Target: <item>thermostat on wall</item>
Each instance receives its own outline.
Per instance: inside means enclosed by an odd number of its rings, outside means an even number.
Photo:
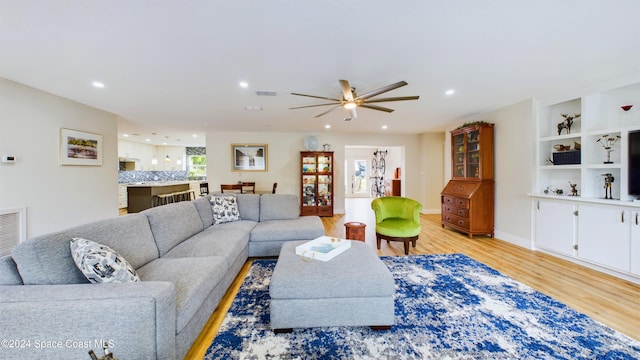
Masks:
[[[16,161],[16,160],[15,156],[9,155],[2,155],[2,163],[15,163]]]

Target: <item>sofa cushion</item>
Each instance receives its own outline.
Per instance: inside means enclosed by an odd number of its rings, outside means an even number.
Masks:
[[[211,205],[212,209],[213,217],[214,224],[219,224],[236,221],[240,220],[238,206],[235,196],[231,195],[221,195],[219,196],[212,196],[210,200]]]
[[[260,221],[297,219],[299,216],[299,205],[297,196],[292,194],[265,194],[260,196]]]
[[[159,258],[137,270],[142,281],[166,281],[174,284],[176,296],[176,333],[180,333],[185,326],[192,318],[203,303],[229,270],[223,257],[187,257],[183,258]]]
[[[248,220],[256,222],[260,220],[260,202],[261,194],[236,194],[238,205],[240,218],[244,220]]]
[[[16,264],[11,256],[4,256],[0,258],[0,285],[23,285],[22,279],[19,274]]]
[[[57,232],[32,238],[16,245],[12,251],[11,255],[15,262],[25,285],[47,285],[70,284],[78,284],[89,283],[87,279],[77,267],[73,261],[69,247],[69,241],[73,237],[64,232]]]
[[[295,240],[301,240],[314,239],[325,234],[325,229],[319,217],[315,216],[305,216],[290,220],[282,220],[262,221],[255,226],[251,233],[250,241]]]
[[[91,240],[107,246],[115,251],[122,256],[136,269],[153,260],[159,257],[158,249],[152,233],[147,217],[138,213],[103,220],[82,225],[66,230],[70,236],[67,240],[67,246],[72,237],[79,237]]]
[[[249,241],[250,233],[257,223],[252,221],[240,220],[240,221],[225,223],[212,226],[186,240],[175,247],[168,252],[164,257],[191,257],[214,256],[221,256],[231,265],[247,246]]]
[[[122,256],[107,246],[87,239],[79,238],[73,238],[70,243],[70,250],[76,266],[80,269],[86,278],[92,283],[111,283],[136,282],[140,280],[135,270]]]
[[[181,242],[204,229],[199,213],[193,203],[185,201],[156,207],[145,210],[141,213],[147,216],[160,256],[164,256],[167,252]]]
[[[209,195],[205,196],[202,196],[195,200],[193,202],[200,216],[204,229],[212,225],[213,225],[213,217],[212,208],[210,202],[210,196]]]

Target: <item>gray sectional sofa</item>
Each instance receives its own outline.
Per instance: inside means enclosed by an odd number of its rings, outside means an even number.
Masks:
[[[10,256],[0,257],[0,325],[3,341],[0,353],[2,359],[88,358],[88,350],[100,350],[102,341],[106,341],[118,358],[125,359],[183,359],[248,257],[277,256],[283,243],[288,241],[313,239],[325,233],[320,218],[313,216],[300,217],[297,196],[284,194],[270,194],[266,195],[238,194],[236,198],[241,220],[215,224],[209,197],[152,208],[139,213],[95,222],[30,239],[18,245]],[[117,252],[135,269],[141,281],[132,283],[91,284],[76,266],[70,253],[69,244],[72,237],[89,239],[109,247]]]

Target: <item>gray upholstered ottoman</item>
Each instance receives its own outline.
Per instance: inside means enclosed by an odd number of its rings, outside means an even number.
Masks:
[[[370,326],[375,329],[389,329],[394,323],[394,298],[395,287],[392,275],[384,263],[380,260],[375,251],[360,241],[352,241],[351,248],[326,262],[315,260],[303,259],[295,253],[295,247],[306,241],[286,242],[282,247],[278,261],[274,269],[269,289],[271,299],[270,304],[271,327],[276,332],[289,331],[293,328],[340,326]]]

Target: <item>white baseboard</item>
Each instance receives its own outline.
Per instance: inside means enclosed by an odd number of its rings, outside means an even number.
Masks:
[[[510,243],[530,250],[534,250],[531,240],[518,236],[508,233],[496,230],[494,234],[496,238]]]
[[[441,209],[439,208],[435,209],[422,209],[421,213],[424,214],[441,214]]]

